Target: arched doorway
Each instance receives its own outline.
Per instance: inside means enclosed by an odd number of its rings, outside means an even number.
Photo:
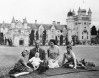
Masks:
[[[24,39],[20,39],[19,41],[19,45],[24,45]]]

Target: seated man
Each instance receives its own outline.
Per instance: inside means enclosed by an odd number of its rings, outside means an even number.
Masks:
[[[58,60],[59,60],[60,50],[58,46],[56,45],[55,44],[55,40],[50,40],[50,46],[47,51],[48,55],[48,64],[49,68],[58,68],[59,67]]]
[[[46,62],[46,58],[45,49],[44,51],[41,47],[40,49],[40,42],[41,41],[37,40],[36,39],[35,46],[34,48],[30,50],[29,59],[30,60],[33,56],[34,58],[37,51],[39,53],[39,57],[42,61],[43,59],[43,63],[40,63],[38,70],[37,68],[38,73],[40,73],[45,72],[48,68]],[[30,62],[28,65],[28,67],[29,65],[32,69],[33,67]]]

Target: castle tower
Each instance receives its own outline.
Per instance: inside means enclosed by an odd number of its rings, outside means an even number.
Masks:
[[[87,15],[86,14],[86,9],[82,9],[79,7],[78,11],[78,15],[81,16]]]
[[[81,43],[90,41],[90,31],[91,17],[91,10],[89,8],[88,15],[86,13],[86,9],[81,9],[79,8],[78,12],[78,16],[75,17],[78,17],[78,22],[77,20],[78,26],[77,25],[78,29],[77,32],[78,30],[78,38]]]
[[[89,7],[88,13],[87,15],[86,9],[82,9],[79,7],[78,11],[78,15],[75,14],[74,9],[71,13],[71,9],[68,13],[67,16],[67,23],[68,37],[68,41],[71,42],[72,40],[72,36],[75,35],[77,36],[77,40],[80,40],[78,41],[82,43],[86,42],[90,42],[90,31],[91,19],[91,15],[92,13]]]
[[[91,17],[92,13],[90,7],[88,11],[89,20],[91,21]]]
[[[70,10],[67,15],[67,21],[66,19],[67,23],[68,36],[68,41],[71,42],[72,42],[72,32],[74,28],[74,16],[73,18],[74,12],[70,12],[72,11]]]
[[[27,29],[27,21],[26,16],[24,20],[23,18],[23,24],[25,29]]]
[[[74,9],[73,8],[73,10],[72,12],[74,17],[75,13]]]

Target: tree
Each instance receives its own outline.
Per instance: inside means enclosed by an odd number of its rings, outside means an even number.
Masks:
[[[99,30],[98,28],[96,39],[97,44],[99,44]]]
[[[4,44],[4,37],[3,33],[0,33],[0,44]]]
[[[97,35],[97,31],[95,26],[92,26],[91,31],[91,35]]]
[[[64,44],[63,43],[63,35],[60,35],[60,45]]]
[[[57,45],[58,44],[58,40],[56,35],[55,40]]]
[[[46,34],[47,36],[46,31],[45,29],[43,32],[42,41],[44,46],[46,41]]]
[[[29,44],[30,46],[33,45],[34,37],[34,30],[32,30],[29,36],[30,40]]]
[[[66,34],[65,40],[65,44],[68,45],[68,35]]]
[[[37,30],[36,32],[36,40],[40,39],[39,38],[39,34]]]
[[[78,44],[77,43],[77,36],[75,35],[72,36],[73,44],[74,45]]]

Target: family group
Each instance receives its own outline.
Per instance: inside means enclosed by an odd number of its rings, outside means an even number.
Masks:
[[[72,68],[76,69],[77,67],[77,62],[76,57],[73,51],[72,52],[72,47],[71,45],[67,45],[66,48],[66,52],[64,52],[62,62],[61,60],[61,64],[59,64],[59,60],[61,52],[59,51],[61,51],[59,47],[60,46],[57,46],[55,42],[56,42],[56,41],[52,39],[51,41],[50,39],[50,45],[48,49],[46,50],[48,51],[46,51],[40,47],[40,43],[39,40],[36,40],[35,43],[35,47],[29,51],[30,50],[25,49],[22,51],[21,56],[17,62],[15,64],[13,68],[13,69],[10,70],[9,73],[11,76],[12,77],[19,77],[17,76],[28,74],[32,72],[37,71],[39,75],[40,74],[43,72],[44,72],[50,68],[54,68],[63,67]]]

